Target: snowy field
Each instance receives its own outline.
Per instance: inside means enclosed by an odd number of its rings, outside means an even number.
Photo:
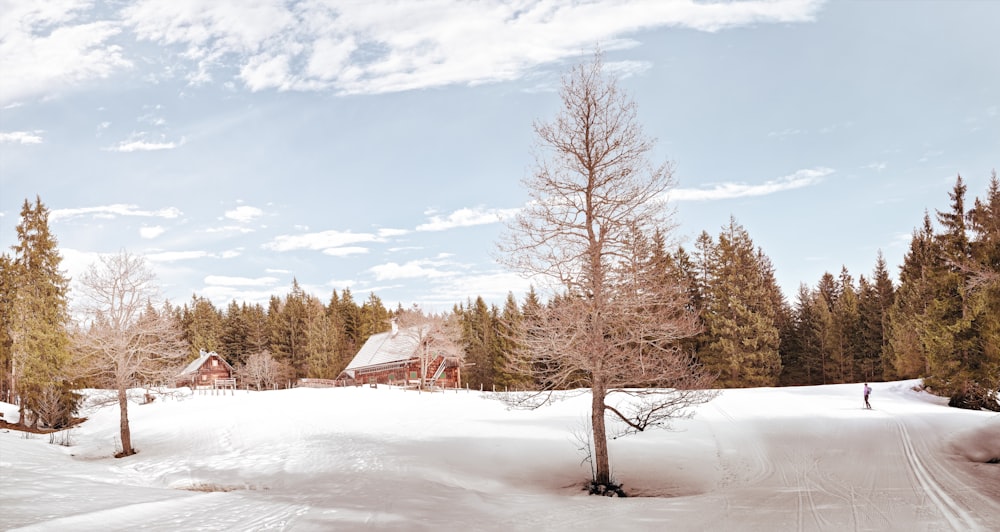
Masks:
[[[982,463],[1000,454],[1000,416],[947,408],[941,399],[912,391],[912,382],[874,384],[873,410],[861,409],[861,384],[795,388],[731,390],[699,408],[695,419],[677,423],[673,432],[653,431],[609,442],[614,475],[635,498],[615,499],[588,496],[580,490],[589,473],[575,437],[587,416],[589,397],[578,396],[535,411],[512,411],[476,392],[419,393],[392,388],[309,389],[168,397],[130,408],[135,456],[117,460],[118,407],[88,408],[88,422],[54,438],[72,445],[50,445],[50,436],[0,430],[0,528],[7,530],[511,530],[908,530],[1000,530],[1000,464]],[[6,419],[16,418],[16,407],[1,403]]]

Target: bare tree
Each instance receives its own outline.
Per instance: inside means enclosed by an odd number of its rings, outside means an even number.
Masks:
[[[83,296],[82,309],[88,319],[74,334],[76,351],[81,355],[81,364],[92,376],[104,379],[114,386],[117,392],[120,415],[121,457],[135,454],[132,444],[128,418],[128,389],[152,383],[162,384],[177,375],[188,352],[179,325],[167,307],[160,311],[151,303],[157,296],[155,277],[143,258],[122,250],[118,255],[101,256],[99,262],[91,265],[81,279]]]
[[[399,334],[405,335],[416,347],[421,366],[420,371],[420,390],[428,388],[427,377],[428,367],[431,362],[439,356],[445,360],[441,363],[446,364],[450,362],[460,364],[464,353],[458,339],[460,335],[455,329],[454,324],[445,315],[426,314],[416,304],[414,307],[400,312],[393,319]]]
[[[670,163],[654,166],[647,161],[654,142],[645,136],[637,120],[636,104],[620,90],[614,79],[604,76],[600,53],[591,62],[576,66],[562,79],[560,111],[552,123],[535,123],[538,146],[536,171],[524,181],[531,201],[511,223],[500,248],[503,262],[525,274],[552,281],[558,295],[524,326],[520,352],[511,365],[531,372],[542,391],[516,397],[522,406],[537,407],[551,399],[550,390],[588,387],[592,395],[591,423],[593,432],[594,475],[592,493],[618,488],[611,479],[607,442],[606,414],[622,423],[624,434],[656,426],[667,427],[670,420],[688,414],[689,407],[712,399],[711,379],[679,345],[679,340],[695,335],[700,330],[683,285],[665,264],[655,264],[649,246],[652,234],[666,235],[672,228],[665,195],[673,181]]]
[[[276,360],[267,349],[253,353],[248,356],[245,362],[238,370],[243,380],[254,385],[257,390],[261,390],[275,386],[286,379],[291,378],[291,371],[286,365]]]

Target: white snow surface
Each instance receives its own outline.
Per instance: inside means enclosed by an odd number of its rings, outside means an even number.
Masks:
[[[50,436],[0,430],[0,530],[24,530],[584,530],[1000,530],[1000,465],[983,462],[1000,455],[1000,416],[948,408],[943,400],[912,389],[916,381],[873,384],[872,410],[862,409],[861,385],[728,390],[697,409],[695,418],[674,423],[673,431],[654,430],[610,441],[613,473],[632,497],[622,499],[588,496],[581,489],[590,474],[576,439],[588,416],[589,395],[579,395],[533,411],[508,410],[503,403],[473,391],[422,393],[394,388],[297,389],[220,395],[176,393],[129,409],[136,456],[118,459],[118,406],[88,407],[86,422],[53,438],[71,445],[52,444]],[[16,418],[16,407],[0,403],[6,419]]]

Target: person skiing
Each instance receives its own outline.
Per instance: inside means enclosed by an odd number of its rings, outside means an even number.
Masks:
[[[864,389],[863,393],[864,399],[864,404],[866,409],[872,409],[869,401],[869,397],[871,393],[872,389],[869,387],[867,381],[864,385]]]

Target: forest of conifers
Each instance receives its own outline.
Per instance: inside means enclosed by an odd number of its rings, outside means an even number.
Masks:
[[[734,218],[715,236],[703,231],[690,248],[667,249],[660,234],[636,245],[636,263],[667,283],[681,283],[690,293],[690,311],[699,314],[703,332],[683,342],[706,369],[717,376],[717,388],[825,384],[923,377],[929,389],[951,398],[955,406],[997,409],[996,395],[1000,385],[1000,183],[994,170],[985,194],[970,200],[961,176],[949,193],[949,208],[926,213],[915,229],[896,282],[880,253],[870,273],[855,275],[844,268],[823,275],[811,285],[803,283],[791,302],[779,291],[772,264],[763,250],[756,247],[747,231]],[[282,368],[279,386],[303,377],[335,379],[369,336],[389,329],[391,317],[405,309],[387,308],[374,292],[358,303],[350,290],[336,291],[325,301],[305,292],[295,281],[286,295],[272,295],[268,304],[230,302],[224,309],[197,295],[185,302],[155,310],[172,316],[194,359],[199,350],[216,351],[239,369],[251,355],[266,353]],[[61,274],[55,237],[48,232],[47,210],[39,198],[33,205],[25,201],[13,255],[0,258],[0,305],[4,322],[0,334],[0,361],[4,370],[0,399],[7,399],[16,379],[25,394],[29,384],[40,390],[53,382],[64,388],[107,385],[94,376],[83,382],[61,375],[57,367],[73,354],[70,336],[58,327],[71,328],[67,306],[68,280]],[[559,297],[545,302],[533,291],[518,297],[510,293],[502,305],[491,304],[476,296],[455,305],[449,317],[465,351],[464,381],[471,387],[531,386],[523,377],[507,373],[505,361],[512,339],[507,332],[529,319],[543,305],[559,305]]]

